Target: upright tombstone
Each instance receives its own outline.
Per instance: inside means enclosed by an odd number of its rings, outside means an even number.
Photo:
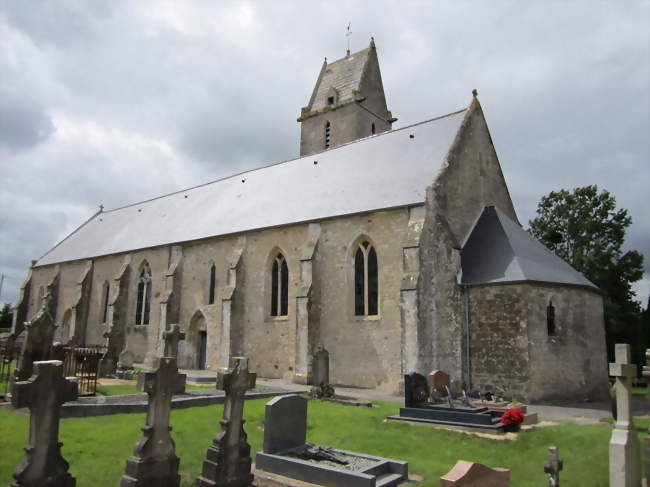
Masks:
[[[307,423],[307,399],[297,395],[289,395],[285,396],[278,396],[274,398],[265,405],[265,421],[263,451],[265,453],[272,454],[298,447],[304,445],[306,441]]]
[[[616,378],[616,390],[617,418],[610,442],[610,458],[609,471],[610,487],[638,487],[640,482],[639,443],[632,420],[631,397],[631,384],[632,378],[636,377],[636,366],[630,363],[631,356],[630,345],[626,344],[615,344],[615,362],[609,364],[609,374]]]
[[[549,459],[545,462],[544,467],[544,471],[549,477],[549,487],[560,487],[560,472],[563,468],[563,461],[559,457],[558,447],[551,446],[553,447],[549,447]]]
[[[23,462],[15,471],[13,475],[16,480],[14,487],[33,487],[37,486],[58,487],[74,487],[77,481],[68,472],[69,463],[61,456],[59,437],[60,406],[65,402],[77,399],[77,381],[72,378],[64,378],[62,361],[38,361],[34,364],[34,375],[26,381],[20,381],[12,383],[12,405],[17,408],[28,407],[30,411],[30,420],[29,443],[25,448],[26,456]]]
[[[319,345],[315,354],[314,354],[312,366],[313,374],[313,381],[312,396],[320,398],[334,396],[334,390],[330,383],[329,364],[329,353],[322,344]]]
[[[208,448],[201,475],[197,479],[197,487],[244,487],[252,485],[253,479],[251,468],[250,446],[247,442],[247,436],[243,427],[244,422],[243,415],[244,396],[247,390],[255,387],[256,373],[248,373],[248,359],[241,357],[232,357],[228,372],[218,374],[217,383],[217,388],[225,390],[226,395],[221,429],[214,438],[212,446]]]
[[[144,390],[148,395],[148,408],[146,424],[142,429],[143,433],[142,437],[135,445],[133,454],[127,461],[125,472],[121,479],[120,487],[176,487],[180,486],[179,459],[175,454],[175,445],[170,433],[172,429],[169,424],[172,395],[183,393],[185,389],[185,374],[179,374],[175,357],[164,357],[159,360],[159,365],[156,371],[144,373]]]
[[[449,375],[443,371],[439,370],[433,370],[428,374],[427,379],[430,394],[433,396],[434,391],[442,397],[446,397],[449,393],[449,388],[451,384]]]
[[[178,356],[179,342],[185,339],[185,333],[179,328],[181,327],[177,324],[170,325],[170,329],[163,332],[164,346],[164,357],[172,357],[178,360]]]
[[[420,405],[428,402],[429,396],[427,379],[423,375],[416,372],[414,372],[404,376],[405,398],[405,407],[408,408],[417,407]]]

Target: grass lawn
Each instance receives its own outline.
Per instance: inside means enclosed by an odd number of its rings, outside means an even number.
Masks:
[[[612,430],[605,426],[583,426],[568,424],[539,428],[520,434],[516,441],[494,441],[457,433],[398,423],[383,423],[384,416],[397,413],[398,405],[381,402],[379,408],[359,408],[318,401],[309,401],[308,441],[344,449],[410,461],[410,472],[425,476],[421,486],[438,487],[439,477],[448,471],[458,459],[477,461],[488,465],[512,469],[512,485],[519,487],[546,485],[543,464],[548,455],[548,446],[558,446],[565,466],[561,477],[564,487],[578,486],[605,487],[608,483],[608,444]],[[138,438],[145,419],[145,414],[138,413],[86,418],[70,418],[61,420],[62,453],[71,465],[70,471],[76,477],[78,486],[113,487],[118,484],[125,462]],[[223,405],[173,410],[171,421],[177,454],[180,458],[183,486],[191,486],[200,471],[206,450],[218,428]],[[12,479],[11,474],[24,455],[22,448],[27,441],[29,419],[26,415],[2,409],[0,415],[0,485],[7,485]],[[253,452],[260,451],[263,439],[263,423],[265,399],[245,401],[246,430]]]

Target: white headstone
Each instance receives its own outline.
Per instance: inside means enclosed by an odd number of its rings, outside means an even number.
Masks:
[[[631,355],[629,344],[615,344],[615,362],[609,364],[609,374],[616,378],[617,421],[610,442],[610,487],[640,487],[640,466],[639,443],[632,420],[631,399],[631,386],[632,378],[636,377],[636,366],[630,363]]]

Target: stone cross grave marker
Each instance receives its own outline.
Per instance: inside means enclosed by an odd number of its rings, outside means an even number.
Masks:
[[[461,460],[459,460],[452,469],[440,479],[440,487],[510,487],[510,470],[499,468],[491,468],[479,463]]]
[[[263,453],[273,454],[304,445],[306,441],[307,421],[307,399],[297,395],[289,395],[285,396],[279,396],[274,398],[265,405],[265,417]]]
[[[563,468],[563,461],[559,457],[558,447],[551,446],[553,447],[549,447],[549,458],[544,464],[544,472],[549,475],[549,487],[560,487],[560,472]]]
[[[63,378],[63,365],[61,361],[38,361],[34,364],[34,375],[26,381],[13,382],[12,387],[12,405],[17,408],[28,407],[30,411],[29,443],[25,448],[26,456],[23,462],[15,471],[13,475],[16,480],[15,487],[29,486],[74,487],[77,481],[68,472],[69,463],[61,456],[59,432],[60,406],[65,402],[77,399],[78,389],[76,378]]]
[[[179,324],[172,324],[170,329],[163,332],[164,346],[164,357],[173,357],[178,359],[179,342],[185,339],[185,332],[181,331]]]
[[[609,374],[617,379],[615,386],[616,391],[617,419],[610,442],[610,460],[609,469],[610,487],[638,487],[640,483],[640,468],[638,439],[632,420],[631,397],[631,384],[632,378],[636,377],[636,366],[630,363],[631,356],[630,345],[626,344],[615,344],[615,362],[609,364]]]
[[[26,381],[33,375],[33,365],[35,361],[44,361],[49,359],[51,350],[53,343],[54,333],[56,328],[52,314],[52,297],[49,293],[44,296],[42,305],[40,310],[33,319],[25,323],[26,335],[14,374],[14,381]]]
[[[127,461],[125,472],[121,479],[120,487],[138,487],[145,486],[168,487],[178,487],[180,483],[180,476],[178,472],[180,462],[175,453],[175,445],[170,433],[172,429],[169,425],[172,395],[183,393],[185,389],[185,374],[179,374],[175,357],[164,357],[159,360],[157,371],[144,373],[144,390],[148,395],[148,408],[146,424],[142,429],[143,435],[134,448],[133,454]]]
[[[255,387],[256,373],[248,373],[248,359],[241,357],[232,357],[228,373],[218,373],[217,388],[225,390],[226,396],[224,407],[223,418],[220,422],[222,428],[213,439],[213,444],[208,448],[201,475],[197,479],[197,487],[242,487],[252,485],[253,479],[251,468],[250,446],[247,442],[247,436],[243,427],[244,421],[243,416],[244,396],[247,390]]]

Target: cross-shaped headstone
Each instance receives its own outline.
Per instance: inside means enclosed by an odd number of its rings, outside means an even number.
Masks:
[[[175,446],[170,434],[171,428],[169,424],[172,396],[183,393],[185,389],[185,375],[178,373],[176,359],[172,357],[162,357],[156,371],[144,373],[144,390],[148,395],[148,408],[146,424],[142,429],[143,435],[134,448],[134,453],[127,461],[125,474],[121,480],[120,487],[132,487],[146,485],[153,485],[161,487],[177,487],[180,483],[180,477],[178,473],[179,461],[175,454]]]
[[[563,468],[563,461],[559,457],[558,447],[551,446],[553,447],[549,447],[549,459],[545,462],[544,467],[544,472],[549,475],[549,487],[559,487],[560,483],[559,478],[560,472]]]
[[[30,411],[30,421],[29,442],[25,450],[27,454],[25,460],[15,471],[16,487],[25,486],[47,485],[53,487],[75,487],[75,478],[68,473],[69,465],[61,455],[59,437],[60,406],[65,402],[77,399],[78,388],[76,379],[63,377],[63,365],[61,361],[36,361],[34,365],[34,375],[26,381],[13,382],[12,387],[12,405],[17,408],[29,407]]]
[[[255,387],[256,373],[248,373],[248,358],[234,357],[231,359],[230,370],[226,373],[219,373],[217,380],[217,388],[225,390],[226,395],[221,429],[213,439],[213,445],[208,448],[206,459],[203,464],[202,474],[197,478],[197,487],[238,487],[252,485],[250,447],[247,442],[247,436],[243,427],[244,422],[243,413],[244,396],[247,390]]]
[[[645,458],[645,467],[646,485],[650,487],[650,428],[644,440]],[[645,378],[650,380],[650,349],[646,349],[645,356],[646,360],[646,364],[643,368],[643,375]],[[650,384],[648,388],[650,391]]]
[[[616,378],[615,388],[616,394],[617,413],[616,424],[610,442],[610,487],[637,487],[640,483],[640,471],[638,439],[632,421],[631,396],[631,386],[632,380],[636,375],[636,366],[631,363],[631,355],[630,344],[615,344],[615,362],[609,364],[609,373]]]
[[[164,347],[164,357],[171,357],[178,358],[178,354],[179,342],[185,339],[185,334],[180,328],[179,324],[172,324],[170,330],[163,331]]]

